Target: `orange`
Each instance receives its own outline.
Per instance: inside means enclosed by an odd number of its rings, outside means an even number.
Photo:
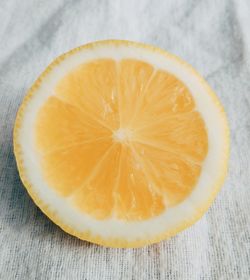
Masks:
[[[25,99],[19,111],[16,121],[14,143],[15,153],[20,174],[25,186],[39,207],[56,223],[67,232],[80,238],[100,244],[113,247],[136,247],[156,242],[173,235],[193,223],[202,216],[213,200],[222,183],[226,173],[229,143],[228,128],[224,111],[215,95],[201,77],[189,66],[175,57],[161,50],[137,43],[122,41],[103,41],[86,45],[73,50],[56,59],[35,82]]]

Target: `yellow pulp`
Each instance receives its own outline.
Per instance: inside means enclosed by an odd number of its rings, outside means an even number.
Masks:
[[[187,197],[196,185],[201,171],[203,161],[206,156],[208,148],[208,140],[205,124],[199,112],[195,111],[195,103],[187,87],[172,74],[156,69],[151,65],[142,61],[131,59],[127,59],[117,62],[112,59],[99,59],[88,63],[82,64],[65,76],[57,85],[54,93],[41,108],[37,116],[35,134],[36,145],[45,179],[49,186],[55,190],[59,195],[69,198],[73,206],[96,219],[106,219],[112,217],[122,220],[132,221],[145,220],[160,214],[168,208],[179,203]]]

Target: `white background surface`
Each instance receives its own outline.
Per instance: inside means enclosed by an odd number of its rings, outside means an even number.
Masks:
[[[86,1],[34,1],[0,0],[0,193],[0,279],[92,279],[151,279],[250,279],[250,109],[250,2],[246,0],[190,0],[150,1],[146,0]],[[12,141],[12,132],[16,111],[27,90],[44,68],[57,56],[74,47],[91,41],[110,38],[134,40],[155,45],[176,54],[191,64],[204,76],[220,98],[228,115],[231,132],[231,154],[229,174],[222,190],[206,215],[195,225],[169,240],[140,249],[109,249],[87,243],[70,236],[62,231],[45,217],[30,199],[19,179],[13,154]]]

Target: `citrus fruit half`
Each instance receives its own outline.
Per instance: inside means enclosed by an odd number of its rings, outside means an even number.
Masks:
[[[33,85],[24,100],[17,115],[14,133],[14,149],[20,176],[31,197],[44,213],[65,231],[82,239],[107,246],[116,247],[137,247],[156,242],[173,235],[195,222],[208,208],[223,182],[227,170],[229,142],[228,128],[224,111],[217,98],[203,79],[188,65],[176,57],[162,50],[143,44],[125,41],[108,40],[92,43],[75,49],[57,58],[42,74]]]

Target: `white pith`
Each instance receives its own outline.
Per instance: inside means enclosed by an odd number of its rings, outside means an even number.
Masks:
[[[207,202],[209,198],[215,191],[215,182],[219,180],[222,170],[227,151],[225,145],[226,130],[225,121],[222,117],[221,109],[209,93],[207,88],[201,80],[190,71],[190,68],[170,56],[155,52],[145,48],[129,45],[114,45],[110,44],[98,44],[92,49],[83,49],[67,57],[57,65],[45,76],[40,86],[27,105],[19,131],[17,140],[21,147],[23,163],[26,177],[32,186],[33,190],[48,208],[58,216],[62,223],[79,232],[89,231],[94,235],[102,236],[102,238],[122,238],[132,241],[138,239],[149,239],[155,236],[172,229],[177,228],[182,224],[196,216]],[[34,145],[34,123],[39,109],[49,96],[53,95],[53,90],[58,81],[70,71],[80,64],[98,58],[112,58],[118,61],[124,58],[133,58],[145,61],[151,64],[157,69],[161,69],[173,74],[186,84],[193,96],[196,104],[197,109],[201,114],[206,124],[208,136],[209,149],[208,154],[203,164],[202,172],[196,186],[190,196],[180,204],[171,208],[166,209],[166,211],[157,217],[145,221],[131,222],[120,221],[113,218],[106,220],[95,220],[91,217],[74,208],[69,200],[59,196],[56,192],[47,185],[42,175]],[[127,136],[124,131],[118,131],[115,136],[118,141]]]

